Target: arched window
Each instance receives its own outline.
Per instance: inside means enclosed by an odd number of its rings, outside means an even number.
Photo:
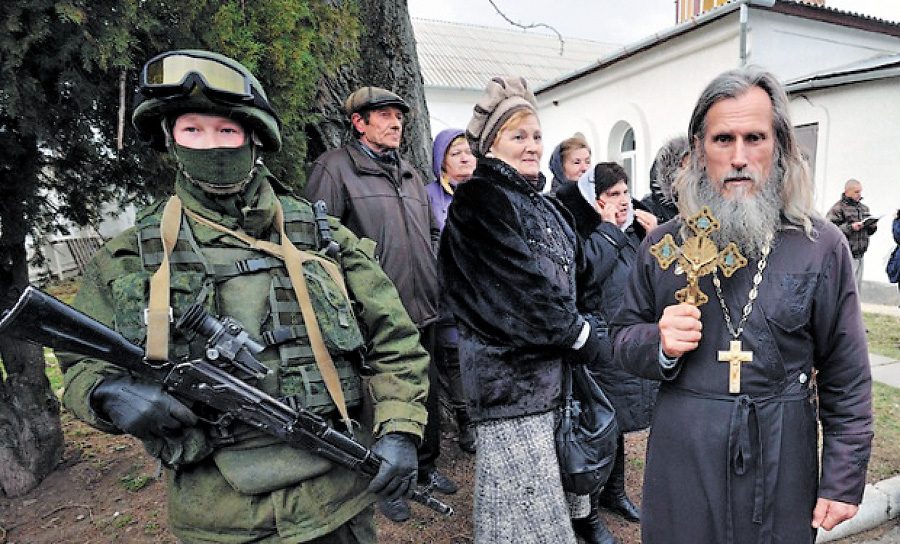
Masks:
[[[622,137],[620,148],[621,158],[621,164],[628,176],[628,184],[630,193],[634,191],[635,168],[636,152],[635,136],[633,128],[629,126],[625,131]]]

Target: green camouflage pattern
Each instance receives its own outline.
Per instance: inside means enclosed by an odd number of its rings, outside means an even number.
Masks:
[[[331,532],[369,505],[375,499],[365,492],[366,480],[302,451],[287,449],[246,426],[234,425],[225,439],[214,429],[198,426],[177,443],[145,442],[146,449],[172,467],[169,471],[170,524],[183,542],[249,542],[278,530],[283,542],[300,542]],[[341,304],[334,299],[335,286],[322,283],[318,310],[333,309],[332,316],[324,319],[336,349],[368,346],[364,359],[375,374],[357,389],[366,391],[373,406],[356,437],[368,443],[387,432],[405,432],[421,438],[426,419],[424,400],[429,385],[426,373],[428,357],[394,287],[373,258],[374,243],[358,239],[333,219],[332,232],[342,249],[338,258],[356,313],[350,327],[345,327]],[[97,253],[89,265],[74,306],[142,344],[144,336],[141,301],[146,297],[148,274],[143,265],[138,233],[134,228],[111,240]],[[89,402],[93,388],[107,375],[122,372],[110,363],[60,353],[66,384],[63,403],[79,418],[106,432],[121,432],[109,422],[100,419]],[[266,313],[272,291],[270,274],[255,274],[257,283],[265,276],[266,285],[243,283],[239,277],[234,289],[217,289],[205,302],[217,301],[216,315],[233,315],[255,339],[264,325],[257,312]],[[194,302],[206,283],[196,265],[185,271],[173,265],[172,302],[177,314],[184,305]],[[192,228],[195,241],[201,248],[217,248],[222,256],[233,250],[247,251],[239,241],[196,223]],[[314,224],[299,227],[291,220],[290,236],[304,239],[297,247],[315,249]],[[280,394],[289,373],[277,372],[257,385],[273,394]],[[291,198],[281,198],[286,213],[313,214],[307,202]],[[259,357],[271,369],[279,369],[283,361],[275,348],[267,348]],[[190,344],[191,355],[198,356],[203,346]],[[140,221],[162,210],[156,205]],[[248,297],[249,292],[260,293],[261,297]]]
[[[311,300],[326,344],[330,352],[353,352],[363,347],[363,339],[349,301],[343,294],[339,287],[327,272],[322,264],[316,261],[308,261],[303,264],[303,270]]]

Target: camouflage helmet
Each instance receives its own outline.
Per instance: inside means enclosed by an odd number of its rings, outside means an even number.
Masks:
[[[280,121],[259,81],[242,65],[235,60],[216,53],[199,50],[177,50],[160,54],[146,63],[142,70],[132,121],[140,140],[160,151],[166,151],[166,136],[163,130],[163,124],[184,113],[206,113],[230,118],[240,123],[255,136],[264,151],[278,151],[281,146]]]
[[[366,86],[354,91],[347,99],[345,103],[345,110],[348,116],[365,111],[391,106],[396,107],[405,114],[410,111],[408,104],[399,96],[392,92],[382,88],[370,86]]]

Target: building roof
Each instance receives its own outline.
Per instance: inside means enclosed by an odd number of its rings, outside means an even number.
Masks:
[[[557,88],[603,69],[643,51],[650,49],[678,36],[691,32],[740,9],[742,4],[787,15],[879,33],[892,36],[900,36],[900,23],[808,3],[801,0],[732,0],[727,3],[713,8],[698,16],[628,45],[613,50],[604,58],[582,67],[571,73],[562,75],[541,85],[535,85],[535,95]]]
[[[873,57],[843,66],[824,70],[785,82],[785,89],[790,94],[806,91],[823,89],[874,80],[900,77],[900,54]]]
[[[496,76],[522,76],[534,87],[591,64],[613,51],[621,49],[619,45],[580,39],[562,38],[532,31],[499,29],[481,26],[413,18],[412,22],[416,38],[419,61],[426,88],[483,90],[490,79]]]

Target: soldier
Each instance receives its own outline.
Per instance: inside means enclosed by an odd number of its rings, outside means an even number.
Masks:
[[[415,486],[418,446],[424,430],[428,355],[419,344],[417,331],[401,303],[395,288],[376,262],[371,241],[359,239],[332,218],[328,229],[318,228],[309,202],[289,195],[260,160],[260,153],[281,148],[280,123],[257,79],[235,60],[205,51],[169,51],[150,60],[143,68],[133,122],[139,136],[157,150],[168,152],[177,168],[174,196],[139,213],[134,227],[107,243],[92,260],[74,305],[148,350],[148,359],[196,357],[203,353],[204,339],[183,334],[169,325],[168,311],[176,320],[191,303],[200,303],[210,314],[233,317],[266,346],[256,357],[272,371],[255,385],[289,404],[300,405],[332,421],[339,428],[368,414],[371,420],[355,427],[355,436],[386,460],[372,482],[309,452],[297,450],[242,423],[218,424],[202,419],[158,386],[136,378],[106,362],[61,354],[66,383],[64,404],[81,419],[106,432],[133,434],[166,468],[170,528],[182,542],[375,542],[373,492],[392,499],[410,495]],[[304,256],[301,275],[309,289],[296,290],[287,268],[296,254]],[[317,251],[329,234],[341,247],[333,259]],[[310,333],[313,326],[321,329],[325,354]],[[311,303],[316,319],[309,320],[300,307]],[[367,390],[374,409],[362,411]],[[283,248],[283,258],[259,248]],[[158,306],[164,308],[161,324],[154,315]],[[365,388],[360,370],[370,369]]]

